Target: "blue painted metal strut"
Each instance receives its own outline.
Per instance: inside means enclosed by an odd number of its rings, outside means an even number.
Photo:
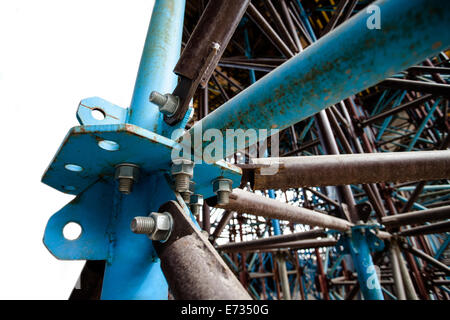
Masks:
[[[196,129],[200,127],[204,130],[212,128],[220,130],[225,137],[226,129],[284,129],[334,104],[375,84],[400,71],[405,69],[446,48],[450,42],[450,2],[437,0],[399,0],[395,1],[378,1],[373,4],[380,7],[382,24],[380,30],[366,28],[369,15],[364,10],[309,46],[302,52],[298,54],[195,124],[190,130],[191,137]],[[411,29],[416,31],[415,37],[411,37]],[[233,154],[236,150],[230,150],[225,156]],[[248,141],[249,146],[257,141]]]
[[[354,265],[356,270],[361,291],[365,300],[384,300],[377,272],[370,253],[371,249],[373,250],[374,244],[381,250],[384,244],[372,236],[371,238],[368,232],[369,230],[361,226],[356,226],[352,228],[350,235],[345,236],[345,241],[346,251],[351,254]]]
[[[177,83],[177,77],[172,71],[178,61],[180,54],[183,25],[185,5],[185,0],[156,0],[144,47],[130,107],[127,122],[140,126],[153,132],[167,136],[174,128],[167,125],[163,120],[163,116],[159,111],[158,106],[148,101],[151,91],[157,91],[164,94],[173,91]]]

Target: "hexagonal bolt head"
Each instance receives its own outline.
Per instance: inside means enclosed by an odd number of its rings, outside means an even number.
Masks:
[[[119,181],[119,191],[124,194],[130,194],[132,190],[133,184],[138,181],[139,177],[139,167],[136,165],[128,163],[124,163],[116,166],[115,169],[115,179]]]
[[[204,203],[204,199],[202,195],[198,194],[192,194],[190,198],[190,207],[191,211],[194,216],[198,216],[200,213],[202,209]]]
[[[150,93],[149,101],[151,102],[157,105],[158,105],[160,112],[167,115],[168,116],[172,116],[177,111],[179,104],[179,99],[178,97],[171,94],[163,94],[156,92],[158,91],[154,91]]]
[[[131,228],[132,232],[139,234],[147,234],[150,239],[154,241],[158,241],[163,242],[167,241],[170,236],[171,232],[173,228],[173,219],[170,213],[166,212],[162,213],[156,212],[152,212],[148,217],[144,217],[140,216],[134,218],[131,223]]]
[[[217,196],[217,204],[221,205],[225,205],[228,204],[229,200],[229,196],[232,191],[232,180],[221,177],[219,177],[212,182],[213,186],[213,191]]]
[[[190,188],[190,180],[193,176],[194,163],[191,160],[179,158],[180,159],[174,159],[172,164],[171,173],[175,181],[175,190],[181,193],[185,192],[189,192]]]

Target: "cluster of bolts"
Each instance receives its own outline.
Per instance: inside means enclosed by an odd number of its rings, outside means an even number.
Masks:
[[[171,174],[174,180],[174,187],[176,192],[179,192],[183,199],[190,207],[191,211],[194,216],[198,216],[202,211],[204,200],[202,194],[195,194],[195,184],[192,180],[194,171],[194,162],[187,159],[179,158],[172,161]],[[134,233],[141,234],[147,234],[150,239],[163,242],[167,240],[172,229],[173,220],[169,213],[157,213],[153,212],[147,217],[143,217],[139,216],[134,218],[131,224],[131,229]],[[139,178],[140,170],[137,165],[130,163],[122,163],[115,166],[115,179],[118,180],[119,187],[119,191],[124,194],[129,194],[132,192],[133,184],[137,182]],[[232,191],[232,180],[223,177],[219,177],[212,181],[213,191],[217,196],[217,203],[220,205],[226,205],[229,201],[229,196]]]

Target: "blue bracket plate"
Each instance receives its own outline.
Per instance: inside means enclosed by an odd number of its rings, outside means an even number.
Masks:
[[[124,162],[137,164],[144,175],[150,175],[159,172],[169,173],[171,165],[171,154],[173,149],[180,149],[180,145],[172,140],[131,124],[111,124],[109,125],[97,125],[79,126],[72,128],[66,136],[60,148],[42,178],[42,182],[56,189],[66,193],[77,195],[100,179],[112,179],[114,175],[114,166]],[[212,181],[217,177],[221,176],[233,180],[233,187],[237,187],[240,182],[242,173],[241,169],[224,161],[219,161],[213,164],[202,163],[195,166],[194,171],[195,192],[202,195],[206,198],[213,196]]]

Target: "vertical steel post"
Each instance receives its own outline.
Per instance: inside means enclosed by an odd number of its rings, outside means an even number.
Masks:
[[[168,286],[160,267],[160,263],[152,244],[147,237],[138,237],[129,230],[130,222],[135,215],[147,215],[153,210],[156,203],[164,199],[164,193],[155,192],[149,199],[153,185],[163,185],[165,181],[161,176],[153,176],[143,180],[135,186],[133,192],[128,195],[122,195],[117,192],[114,196],[113,231],[111,235],[111,257],[107,263],[103,282],[102,299],[168,299]],[[144,47],[128,117],[127,122],[157,133],[161,133],[163,129],[161,125],[163,118],[157,106],[149,102],[149,94],[154,90],[164,93],[172,91],[176,84],[176,77],[172,71],[178,59],[180,51],[185,4],[185,0],[156,0]],[[171,190],[166,190],[165,195],[169,194]]]
[[[397,245],[395,241],[391,241],[390,256],[390,260],[391,266],[394,282],[395,287],[395,291],[397,295],[397,299],[400,300],[406,300],[406,296],[400,267],[398,257],[396,251],[396,245]]]
[[[283,300],[291,300],[291,295],[290,291],[289,280],[287,272],[286,263],[285,259],[281,255],[276,257],[276,261],[278,265],[278,272],[281,284],[281,287],[283,296]]]
[[[365,230],[357,227],[353,227],[351,232],[351,236],[347,238],[349,251],[353,259],[353,262],[357,273],[360,289],[365,300],[384,300],[379,279],[371,256],[368,243],[365,234]]]
[[[133,124],[160,134],[164,129],[164,124],[163,116],[159,111],[159,107],[149,101],[149,96],[152,91],[157,91],[163,94],[172,92],[177,83],[177,76],[172,72],[180,56],[185,4],[185,0],[156,0],[142,55],[129,112],[127,122]]]

